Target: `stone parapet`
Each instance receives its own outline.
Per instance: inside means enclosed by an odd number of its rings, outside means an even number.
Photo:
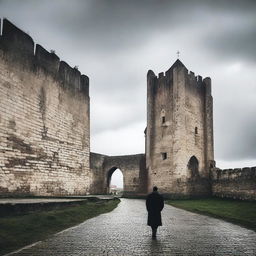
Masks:
[[[53,51],[49,52],[40,45],[34,43],[33,39],[27,34],[6,19],[3,19],[3,24],[2,33],[0,36],[0,49],[3,53],[3,57],[14,63],[14,65],[22,65],[22,68],[30,69],[32,72],[36,72],[39,70],[43,70],[46,74],[51,76],[64,87],[77,92],[81,92],[88,96],[89,96],[89,78],[78,71],[76,67],[72,68],[65,62],[60,60],[58,56]]]
[[[213,168],[211,172],[212,192],[213,196],[229,198],[235,199],[250,200],[256,200],[256,167],[244,167],[246,168],[225,169]]]

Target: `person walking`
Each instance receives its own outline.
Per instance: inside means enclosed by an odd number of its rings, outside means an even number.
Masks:
[[[161,212],[164,207],[164,200],[162,196],[158,193],[158,189],[155,185],[153,188],[153,192],[148,195],[146,199],[146,208],[148,212],[148,216],[147,225],[152,227],[152,238],[156,238],[156,235],[158,226],[162,226],[161,213]]]

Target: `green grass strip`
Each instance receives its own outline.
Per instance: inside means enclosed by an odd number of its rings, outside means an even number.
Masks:
[[[110,200],[95,202],[86,202],[80,205],[67,207],[55,210],[35,212],[24,215],[5,217],[0,217],[0,255],[10,252],[40,240],[46,239],[50,235],[80,223],[88,219],[96,216],[100,214],[112,211],[117,206],[120,201],[118,198],[114,200]]]
[[[222,199],[214,198],[208,199],[202,199],[180,200],[168,200],[167,203],[173,206],[190,211],[210,216],[222,219],[251,229],[256,231],[256,202],[241,201],[235,200]]]

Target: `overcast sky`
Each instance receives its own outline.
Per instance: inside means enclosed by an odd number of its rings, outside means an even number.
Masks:
[[[77,65],[81,72],[89,76],[90,80],[91,114],[91,151],[112,155],[144,153],[144,136],[143,132],[146,126],[146,74],[148,69],[152,69],[156,74],[167,70],[175,62],[177,49],[181,52],[180,58],[187,68],[204,77],[208,76],[212,77],[212,88],[214,100],[214,126],[215,158],[219,167],[231,167],[256,166],[256,1],[237,0],[229,1],[205,1],[125,0],[45,0],[41,1],[29,0],[0,0],[0,17],[6,17],[20,28],[29,33],[36,43],[40,44],[48,50],[53,49],[59,57],[67,62],[73,67]]]

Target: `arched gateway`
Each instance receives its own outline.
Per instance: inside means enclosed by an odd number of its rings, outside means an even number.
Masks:
[[[143,154],[132,155],[118,156],[109,156],[93,153],[91,153],[90,158],[90,163],[93,177],[92,178],[93,182],[91,188],[92,193],[99,194],[105,194],[109,192],[110,179],[112,175],[116,169],[120,169],[123,173],[124,185],[123,183],[124,188],[123,195],[126,196],[141,195],[147,193],[147,180],[145,164],[145,155]]]
[[[112,167],[107,173],[107,193],[111,193],[111,184],[113,184],[112,181],[113,175],[117,174],[115,173],[119,171],[120,172],[122,176],[122,180],[124,179],[123,174],[123,172],[117,167]]]

